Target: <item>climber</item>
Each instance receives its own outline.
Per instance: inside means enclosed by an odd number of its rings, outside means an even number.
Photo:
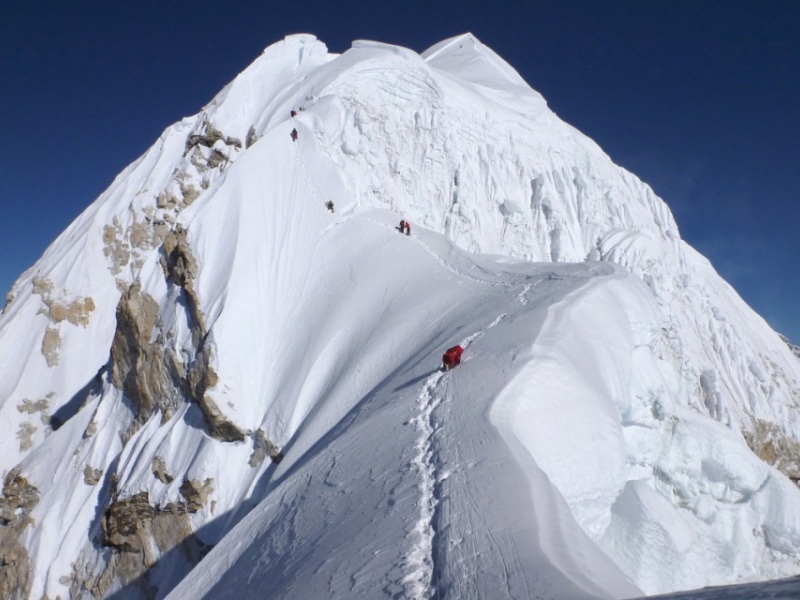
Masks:
[[[325,204],[325,207],[332,213],[334,213],[334,204],[332,201],[328,200]]]
[[[297,114],[297,111],[295,110],[291,110],[290,114],[293,119]]]
[[[400,223],[399,228],[399,232],[407,234],[405,235],[410,235],[410,223],[404,220],[401,220]]]
[[[298,133],[295,127],[291,132],[291,134],[290,135],[293,141],[296,141],[298,137]]]
[[[460,364],[463,348],[459,345],[447,349],[442,358],[442,370],[447,371]]]

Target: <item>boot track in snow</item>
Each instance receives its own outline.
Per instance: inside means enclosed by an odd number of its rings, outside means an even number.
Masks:
[[[418,599],[439,599],[443,591],[439,579],[439,563],[441,559],[437,543],[439,524],[438,511],[441,495],[440,488],[447,475],[442,469],[435,434],[444,424],[445,416],[435,410],[444,402],[449,402],[450,398],[437,391],[438,384],[449,372],[437,371],[427,378],[417,398],[418,415],[410,421],[419,432],[415,447],[417,451],[411,463],[412,467],[419,475],[419,518],[411,532],[412,548],[406,555],[403,567],[407,574],[402,580],[407,597]],[[505,313],[500,315],[485,328],[469,336],[459,343],[465,350],[473,342],[499,323],[506,317]]]

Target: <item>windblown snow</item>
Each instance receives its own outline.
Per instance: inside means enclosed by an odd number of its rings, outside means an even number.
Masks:
[[[271,46],[198,114],[174,124],[95,201],[14,284],[0,320],[0,467],[4,478],[0,512],[0,595],[4,598],[621,598],[786,577],[800,573],[800,363],[789,344],[767,326],[681,237],[668,207],[646,184],[614,164],[596,144],[559,119],[509,64],[469,34],[443,41],[424,53],[363,40],[339,56],[311,35],[293,35]],[[441,352],[457,343],[465,349],[460,367],[441,372]],[[399,233],[400,219],[411,222],[410,236]]]

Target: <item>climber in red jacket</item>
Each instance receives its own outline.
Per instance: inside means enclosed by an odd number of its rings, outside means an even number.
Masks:
[[[447,371],[460,364],[463,349],[459,344],[446,350],[442,358],[442,366],[443,370]]]

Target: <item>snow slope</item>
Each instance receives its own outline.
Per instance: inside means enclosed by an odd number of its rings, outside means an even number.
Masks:
[[[307,416],[263,493],[266,498],[206,559],[212,564],[234,561],[238,568],[222,573],[211,567],[191,576],[174,593],[175,597],[239,597],[254,588],[268,590],[273,597],[373,597],[396,594],[426,598],[435,588],[462,597],[486,597],[499,587],[520,598],[529,590],[549,590],[557,597],[612,597],[633,594],[635,589],[577,527],[566,504],[541,471],[531,470],[538,501],[525,483],[527,474],[507,452],[504,439],[486,418],[492,399],[500,392],[507,377],[519,368],[518,347],[509,345],[508,338],[527,339],[543,322],[541,296],[555,296],[586,284],[587,277],[614,270],[604,266],[564,269],[563,278],[547,285],[551,272],[543,268],[522,270],[483,282],[446,270],[423,249],[411,247],[403,268],[394,263],[384,279],[369,270],[372,285],[385,289],[402,304],[409,304],[397,296],[425,297],[424,303],[411,302],[418,314],[395,314],[399,332],[388,327],[378,335],[412,351],[365,394],[349,396],[356,402],[333,423],[321,411]],[[467,344],[464,365],[448,375],[437,370],[442,346],[458,341]],[[535,511],[550,528],[547,537],[537,535],[537,524],[519,516]],[[382,245],[417,245],[390,229]],[[583,548],[583,560],[576,560],[574,549]],[[501,495],[485,493],[492,488],[505,490]],[[592,578],[586,570],[606,569]],[[520,565],[537,565],[534,569],[513,568]],[[358,324],[347,323],[349,330],[358,330]],[[564,537],[571,540],[565,553]],[[429,283],[438,280],[435,293]]]
[[[0,319],[0,447],[4,484],[0,515],[0,592],[15,597],[215,598],[237,597],[407,597],[620,598],[800,573],[800,492],[789,477],[798,477],[798,411],[800,363],[790,349],[716,274],[710,264],[682,241],[668,208],[643,182],[616,166],[592,141],[561,121],[507,63],[469,34],[443,41],[424,53],[364,40],[337,57],[310,35],[291,36],[272,46],[202,110],[171,127],[97,199],[17,282]],[[466,346],[463,365],[447,374],[437,370],[442,351],[456,342]],[[396,230],[400,217],[412,221],[411,237]]]

